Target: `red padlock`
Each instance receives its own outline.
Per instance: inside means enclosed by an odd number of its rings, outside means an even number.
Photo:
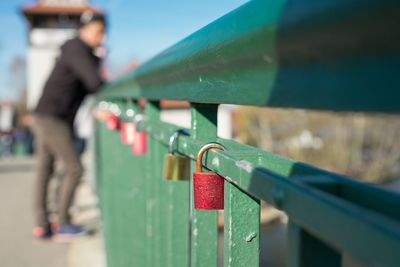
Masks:
[[[216,143],[209,143],[202,147],[199,152],[197,158],[196,171],[193,176],[194,200],[194,206],[196,209],[207,210],[220,210],[224,209],[224,181],[223,177],[215,173],[202,173],[202,158],[205,152],[211,149],[217,149],[224,150],[224,146],[220,144]]]
[[[121,123],[121,139],[122,143],[130,145],[132,145],[134,144],[134,140],[136,129],[136,127],[134,123],[132,122],[125,122]]]
[[[134,145],[133,143],[132,150],[133,154],[138,155],[142,155],[146,153],[147,151],[147,143],[148,133],[144,131],[140,132],[136,132],[134,140]]]
[[[145,131],[140,131],[138,130],[138,126],[140,122],[144,121],[144,117],[140,114],[136,116],[135,117],[134,121],[136,122],[136,130],[134,140],[132,147],[132,153],[136,155],[142,155],[146,153],[147,153],[148,146],[147,145],[148,133]]]
[[[117,115],[113,114],[109,115],[109,116],[107,120],[107,127],[112,130],[118,130],[120,126],[120,124],[119,117]]]

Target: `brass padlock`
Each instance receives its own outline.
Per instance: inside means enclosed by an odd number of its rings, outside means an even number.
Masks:
[[[169,152],[166,156],[164,160],[164,168],[163,173],[164,179],[168,180],[177,181],[188,180],[190,176],[190,158],[183,156],[174,154],[175,151],[174,147],[175,141],[179,135],[184,135],[189,136],[189,134],[185,129],[176,130],[169,140],[169,146],[168,148]]]

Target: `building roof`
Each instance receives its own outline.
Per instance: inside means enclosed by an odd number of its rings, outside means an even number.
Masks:
[[[22,11],[25,16],[38,15],[62,14],[73,15],[79,15],[86,11],[91,11],[96,14],[99,15],[103,15],[104,13],[102,10],[89,5],[75,6],[69,5],[71,6],[55,5],[47,5],[39,3],[35,3],[37,4],[28,5],[23,7]]]
[[[188,101],[172,100],[161,100],[160,103],[160,107],[163,109],[186,109],[190,108],[190,104]]]

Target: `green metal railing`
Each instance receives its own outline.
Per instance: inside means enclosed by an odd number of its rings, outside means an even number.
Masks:
[[[400,195],[388,191],[255,148],[217,137],[217,104],[231,104],[330,110],[398,113],[400,109],[398,102],[400,94],[400,2],[385,0],[268,1],[254,0],[217,20],[163,52],[123,78],[108,85],[98,96],[98,101],[116,104],[122,112],[130,108],[146,117],[137,127],[148,132],[148,152],[144,155],[132,155],[130,147],[122,144],[118,132],[109,130],[102,122],[96,122],[96,134],[97,178],[102,211],[108,266],[202,266],[209,267],[218,265],[218,246],[217,212],[193,209],[193,181],[167,181],[162,178],[163,161],[166,154],[169,138],[179,127],[161,121],[159,101],[165,99],[188,100],[191,104],[191,136],[179,136],[177,152],[191,159],[193,173],[197,153],[204,144],[215,141],[225,145],[226,151],[210,150],[204,162],[205,168],[225,178],[224,245],[223,266],[259,266],[260,217],[260,200],[264,200],[289,215],[287,261],[287,266],[341,266],[343,254],[349,254],[373,266],[400,266]],[[135,103],[140,98],[148,99],[143,110]]]

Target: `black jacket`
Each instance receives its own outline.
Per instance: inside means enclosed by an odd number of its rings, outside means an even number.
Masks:
[[[61,48],[61,54],[56,63],[55,66],[46,83],[41,97],[35,110],[35,114],[42,114],[55,116],[67,122],[72,126],[76,113],[80,105],[87,94],[95,92],[103,83],[100,74],[100,59],[93,54],[93,50],[80,39],[77,37],[66,42]]]

